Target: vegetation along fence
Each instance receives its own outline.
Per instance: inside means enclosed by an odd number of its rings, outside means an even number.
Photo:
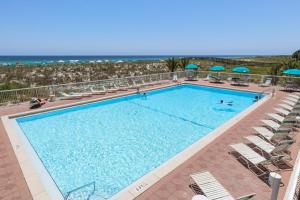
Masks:
[[[27,101],[29,101],[32,97],[47,98],[51,95],[60,96],[60,92],[84,92],[88,91],[91,86],[96,89],[103,86],[108,87],[112,87],[113,85],[124,86],[133,85],[134,83],[162,81],[165,80],[172,80],[174,75],[176,74],[178,79],[187,77],[191,76],[199,78],[205,78],[209,74],[220,77],[222,80],[226,81],[233,77],[238,77],[249,76],[249,82],[259,84],[264,82],[267,78],[271,79],[273,85],[279,85],[284,87],[287,89],[296,90],[300,88],[300,77],[280,76],[275,76],[252,74],[241,74],[220,72],[202,71],[177,71],[179,72],[165,73],[155,74],[122,78],[101,80],[85,82],[72,83],[56,85],[52,85],[37,87],[27,88],[8,90],[4,90],[0,91],[0,105],[15,104]]]

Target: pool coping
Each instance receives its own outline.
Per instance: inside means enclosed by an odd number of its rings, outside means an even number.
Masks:
[[[33,111],[28,111],[10,115],[3,116],[2,119],[5,129],[8,135],[14,151],[30,191],[34,199],[38,199],[45,200],[49,199],[59,200],[63,198],[59,189],[56,185],[51,176],[41,161],[14,118],[28,115],[32,115],[50,111],[94,102],[112,99],[124,96],[135,94],[136,92],[132,91],[129,92],[77,102],[61,105]],[[252,105],[216,129],[186,148],[182,151],[153,170],[149,172],[110,198],[111,200],[120,199],[129,200],[134,199],[186,161],[231,127],[237,123],[251,112],[256,109],[270,98],[270,95],[266,95],[263,99]],[[242,90],[229,88],[208,86],[200,84],[188,83],[181,83],[184,84],[226,89],[247,92],[252,92],[259,93],[258,91],[248,90]],[[156,87],[149,88],[142,91],[148,91],[160,89],[178,85],[180,85],[175,83]]]

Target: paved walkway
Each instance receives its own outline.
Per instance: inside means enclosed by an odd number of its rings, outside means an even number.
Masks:
[[[236,197],[254,192],[257,193],[256,200],[269,199],[271,190],[269,186],[259,179],[252,173],[237,161],[233,156],[228,154],[229,150],[228,145],[233,143],[244,142],[243,136],[253,134],[252,126],[260,125],[260,119],[265,119],[265,112],[271,112],[276,104],[285,96],[285,92],[277,91],[274,97],[255,110],[240,122],[231,128],[202,150],[167,176],[162,179],[156,184],[141,195],[137,199],[161,200],[166,199],[172,200],[181,199],[190,199],[194,195],[192,191],[189,187],[189,174],[204,170],[208,170]],[[13,151],[1,121],[0,126],[0,200],[28,200],[32,198]],[[27,111],[28,111],[28,103],[7,107],[0,107],[0,116]],[[290,174],[290,172],[283,172],[283,177],[284,187],[280,188],[280,195],[278,199],[282,199],[285,191]],[[51,107],[69,103],[77,102],[79,100],[69,100],[67,101],[58,101],[51,103],[47,103],[44,107]],[[219,87],[238,88],[227,84],[213,84],[202,81],[192,82],[196,84],[211,85]],[[251,85],[248,87],[243,87],[238,89],[261,91],[266,88],[260,88],[255,85]],[[292,148],[292,157],[295,158],[300,145],[298,141]],[[96,99],[100,96],[94,96],[83,100],[92,99]],[[296,138],[299,142],[300,138]]]

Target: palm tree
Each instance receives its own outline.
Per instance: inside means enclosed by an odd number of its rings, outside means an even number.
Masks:
[[[179,60],[179,64],[180,68],[184,69],[190,62],[190,59],[188,58],[183,58]]]
[[[300,60],[300,50],[298,50],[292,54],[292,58],[297,59],[295,60]]]
[[[166,60],[166,64],[169,70],[169,71],[173,72],[176,71],[177,68],[179,63],[178,64],[178,60],[177,60],[173,57],[171,58],[170,58]]]

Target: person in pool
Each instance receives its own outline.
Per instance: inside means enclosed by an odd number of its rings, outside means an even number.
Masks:
[[[257,102],[259,100],[259,96],[255,96],[255,100],[254,98],[253,102]]]
[[[233,101],[228,102],[224,102],[224,100],[220,100],[220,104],[224,104],[224,103],[228,105],[228,106],[232,106],[233,105]]]

